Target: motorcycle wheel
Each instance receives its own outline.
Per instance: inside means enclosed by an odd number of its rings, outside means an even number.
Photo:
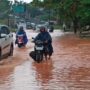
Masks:
[[[18,44],[18,46],[19,48],[24,47],[25,47],[25,44],[21,43],[22,44]]]
[[[21,48],[23,46],[20,44],[18,44],[18,47]]]
[[[36,55],[36,60],[39,64],[43,59],[43,55],[44,54],[38,53]]]

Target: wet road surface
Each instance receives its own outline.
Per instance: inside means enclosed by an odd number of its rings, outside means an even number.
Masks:
[[[2,60],[4,61],[0,63],[0,90],[90,90],[90,39],[81,39],[77,37],[72,34],[64,34],[60,32],[55,32],[52,34],[51,34],[53,38],[53,42],[54,52],[52,58],[49,60],[45,60],[41,63],[39,63],[39,64],[35,62],[29,57],[28,53],[33,50],[33,45],[34,44],[30,43],[31,37],[36,35],[37,34],[32,32],[32,33],[28,31],[27,33],[29,37],[29,42],[26,48],[22,48],[20,49],[16,46],[15,45],[14,56],[12,57],[7,57],[9,58]]]

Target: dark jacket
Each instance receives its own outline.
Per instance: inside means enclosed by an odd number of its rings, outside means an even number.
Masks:
[[[38,40],[40,40],[44,42],[47,41],[48,43],[48,47],[50,55],[52,55],[53,51],[52,42],[51,34],[50,36],[49,32],[45,31],[46,32],[41,32],[36,36],[35,41]]]
[[[44,32],[42,32],[37,35],[35,39],[35,41],[38,40],[40,40],[44,42],[44,41],[48,41],[48,43],[52,43],[52,39],[50,34],[46,31]]]

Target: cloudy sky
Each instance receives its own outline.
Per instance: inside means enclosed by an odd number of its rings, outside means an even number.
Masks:
[[[27,2],[28,3],[32,1],[33,0],[18,0],[16,1],[20,1]],[[15,1],[13,0],[8,0],[11,1]]]

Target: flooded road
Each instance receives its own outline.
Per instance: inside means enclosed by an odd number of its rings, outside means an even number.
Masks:
[[[36,35],[38,33],[30,32],[28,31],[27,33],[29,37],[29,43],[28,44],[26,48],[22,48],[20,49],[16,46],[15,45],[14,56],[12,57],[7,57],[9,58],[2,60],[4,61],[0,63],[0,90],[90,90],[90,39],[81,39],[77,37],[72,34],[64,34],[61,32],[57,32],[57,31],[52,34],[51,34],[53,38],[53,43],[54,51],[53,55],[51,59],[46,61],[45,60],[41,63],[39,63],[39,64],[33,61],[29,56],[29,52],[33,50],[33,45],[30,41],[31,41],[31,37]]]

